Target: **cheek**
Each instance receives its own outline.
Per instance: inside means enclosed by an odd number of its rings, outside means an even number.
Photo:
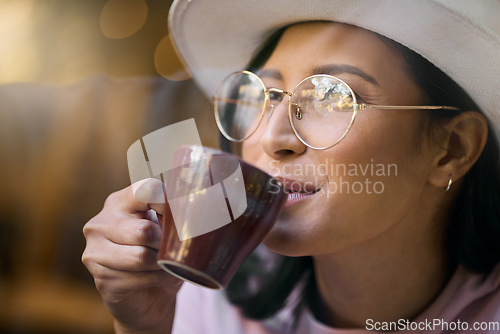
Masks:
[[[260,143],[260,139],[265,132],[265,128],[266,126],[263,120],[257,129],[249,138],[242,142],[241,147],[241,153],[243,160],[255,165],[264,169],[265,166],[259,166],[259,161],[267,159]]]
[[[422,189],[426,182],[426,165],[416,152],[412,152],[415,132],[417,127],[413,120],[402,117],[384,120],[368,120],[359,122],[350,135],[319,160],[325,163],[328,180],[327,188],[322,189],[321,200],[317,202],[314,209],[303,213],[303,218],[308,220],[307,233],[301,228],[304,237],[309,239],[311,252],[318,254],[330,252],[361,243],[385,232],[404,218],[419,199]]]
[[[339,146],[339,155],[348,158],[363,160],[370,159],[375,157],[380,160],[389,160],[408,161],[410,157],[414,156],[415,150],[414,144],[419,125],[419,116],[413,112],[387,111],[370,111],[360,113],[357,118],[350,131]]]
[[[426,177],[426,169],[424,161],[419,156],[414,145],[415,134],[418,128],[418,123],[412,115],[402,114],[397,116],[384,115],[380,118],[360,120],[347,136],[338,146],[331,156],[332,166],[329,173],[332,182],[329,186],[329,190],[334,193],[334,197],[342,203],[356,218],[361,219],[365,215],[382,219],[393,214],[393,218],[399,214],[398,208],[404,209],[415,196],[425,183]]]
[[[339,145],[332,157],[340,167],[332,174],[333,178],[343,177],[351,182],[352,190],[359,193],[365,197],[369,195],[370,201],[378,201],[380,205],[385,206],[388,200],[387,196],[396,198],[402,194],[410,195],[413,189],[425,183],[426,170],[425,165],[415,146],[415,137],[419,127],[418,117],[410,113],[382,112],[376,117],[361,117],[353,127],[350,132]]]
[[[243,142],[241,148],[241,155],[243,160],[250,163],[253,161],[256,161],[257,158],[263,154],[262,150],[258,149],[260,148],[257,142],[255,142],[255,133],[252,137],[244,141]]]

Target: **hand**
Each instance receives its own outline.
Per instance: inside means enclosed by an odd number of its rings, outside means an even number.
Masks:
[[[109,195],[101,212],[87,223],[83,230],[87,243],[86,248],[82,256],[82,261],[93,276],[97,288],[107,307],[115,319],[115,329],[120,332],[153,333],[157,332],[168,333],[171,327],[175,310],[175,297],[181,285],[182,281],[165,272],[157,265],[156,260],[161,238],[161,228],[152,216],[153,212],[148,204],[137,200],[131,186]],[[150,182],[148,187],[141,187],[142,195],[137,197],[143,200],[148,198],[143,191],[154,193],[157,189],[158,183]],[[156,209],[162,208],[160,204]]]

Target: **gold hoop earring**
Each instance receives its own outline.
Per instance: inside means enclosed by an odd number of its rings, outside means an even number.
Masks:
[[[450,175],[450,178],[448,183],[445,189],[445,192],[449,191],[449,189],[450,189],[453,182],[452,175]]]

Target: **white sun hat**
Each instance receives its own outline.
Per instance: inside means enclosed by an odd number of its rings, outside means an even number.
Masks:
[[[346,23],[373,31],[392,39],[419,53],[443,71],[464,88],[499,129],[500,123],[500,0],[306,0],[175,0],[169,13],[169,30],[178,51],[191,72],[195,81],[208,97],[213,96],[221,80],[231,72],[244,69],[260,45],[274,30],[290,24],[305,21],[324,20]]]

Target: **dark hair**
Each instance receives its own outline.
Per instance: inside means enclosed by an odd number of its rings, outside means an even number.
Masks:
[[[450,215],[447,230],[446,248],[449,261],[453,266],[460,264],[471,270],[485,274],[491,271],[496,264],[500,262],[500,231],[500,161],[498,141],[488,120],[489,131],[486,145],[478,160],[465,176]],[[283,307],[292,290],[300,283],[302,295],[295,312],[299,312],[302,306],[316,307],[319,301],[314,299],[316,289],[311,257],[299,257],[295,258],[278,255],[273,255],[272,262],[258,250],[249,256],[231,282],[226,291],[229,301],[240,308],[245,316],[255,319],[263,319],[271,316]],[[421,136],[438,133],[443,120],[452,118],[463,111],[481,111],[477,105],[464,90],[443,72],[420,55],[400,44],[383,36],[378,35],[386,44],[400,52],[406,62],[408,73],[423,92],[425,104],[436,105],[446,105],[458,107],[461,111],[435,110],[424,113]],[[249,71],[255,71],[262,67],[274,50],[286,26],[270,36],[249,64]],[[231,148],[231,144],[222,137],[221,147],[227,150]]]

